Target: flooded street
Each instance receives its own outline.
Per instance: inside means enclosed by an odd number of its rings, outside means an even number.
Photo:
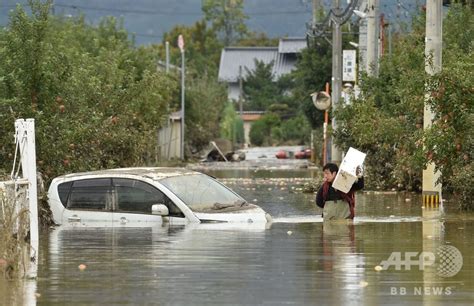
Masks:
[[[227,227],[220,224],[173,225],[151,228],[57,228],[48,233],[42,233],[38,279],[20,286],[0,280],[0,304],[61,305],[126,305],[317,305],[400,305],[472,305],[474,301],[474,257],[472,253],[474,226],[474,216],[457,213],[452,207],[457,203],[448,202],[443,209],[422,207],[421,197],[415,194],[366,192],[357,194],[356,217],[353,224],[335,223],[325,224],[321,223],[321,210],[314,205],[314,194],[301,193],[302,186],[320,174],[315,170],[249,170],[228,169],[208,171],[250,202],[259,205],[273,216],[274,222],[268,225],[248,224],[238,227]],[[452,250],[454,246],[462,255],[462,267],[458,267],[460,257],[441,250]],[[381,271],[382,260],[393,264]],[[397,253],[403,262],[396,266]],[[436,262],[431,262],[430,254],[436,255]],[[454,275],[441,276],[440,270]],[[80,264],[86,265],[84,270],[77,269]]]

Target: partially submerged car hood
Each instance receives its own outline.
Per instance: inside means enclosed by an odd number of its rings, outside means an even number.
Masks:
[[[195,216],[202,222],[218,222],[241,223],[252,223],[257,222],[262,223],[271,222],[271,218],[269,214],[264,211],[263,209],[258,206],[250,204],[248,208],[244,209],[232,210],[233,209],[226,210],[226,209],[207,212],[194,212]]]

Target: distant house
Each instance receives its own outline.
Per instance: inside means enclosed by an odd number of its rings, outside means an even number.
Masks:
[[[295,67],[298,53],[307,46],[306,38],[283,38],[279,40],[279,45],[274,47],[227,47],[222,50],[221,55],[218,77],[219,81],[228,83],[228,96],[229,100],[238,101],[241,94],[239,83],[240,77],[244,80],[247,76],[247,69],[252,72],[255,68],[255,59],[269,65],[273,60],[272,73],[275,81],[283,75],[290,73]],[[253,122],[262,116],[263,112],[244,112],[242,118],[244,122],[245,140],[246,145],[250,143],[249,136],[250,127]]]
[[[276,81],[279,77],[292,71],[295,67],[297,55],[302,49],[306,48],[306,38],[283,38],[279,40],[279,45],[274,47],[227,47],[222,50],[221,55],[218,77],[219,81],[228,83],[228,96],[230,100],[238,101],[240,96],[239,81],[239,76],[245,79],[247,75],[247,69],[252,72],[255,68],[255,60],[261,61],[266,64],[274,63],[272,72]]]

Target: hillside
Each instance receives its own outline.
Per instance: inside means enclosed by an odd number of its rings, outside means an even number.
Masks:
[[[130,32],[135,34],[137,44],[143,44],[160,43],[164,32],[169,31],[174,25],[179,24],[189,25],[202,18],[201,5],[201,0],[106,0],[54,0],[54,15],[75,16],[81,13],[85,14],[88,21],[95,24],[104,16],[114,16],[123,18],[125,28]],[[245,11],[248,16],[247,25],[251,30],[266,33],[269,37],[296,36],[305,36],[306,22],[311,21],[311,0],[245,0]],[[418,0],[381,0],[380,8],[385,15],[386,19],[396,24],[407,21],[409,17],[424,1]],[[0,3],[0,26],[6,26],[8,22],[8,12],[15,7],[16,3],[26,4],[26,1],[5,0]],[[329,6],[332,0],[324,0],[325,7]],[[345,6],[347,1],[343,0],[340,2]]]

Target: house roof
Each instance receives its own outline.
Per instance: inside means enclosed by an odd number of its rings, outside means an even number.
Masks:
[[[237,82],[239,78],[239,67],[242,67],[242,75],[243,79],[247,76],[247,72],[245,68],[247,68],[251,71],[255,69],[255,60],[262,61],[263,63],[268,64],[273,61],[275,69],[278,55],[278,47],[227,47],[222,50],[218,77],[220,81]]]
[[[239,67],[242,67],[242,77],[247,78],[247,69],[251,71],[255,70],[255,59],[269,65],[273,60],[272,74],[276,80],[282,75],[289,73],[294,69],[296,62],[296,57],[294,54],[299,53],[302,49],[306,47],[306,40],[303,38],[284,38],[280,40],[278,47],[227,47],[222,50],[218,77],[219,81],[234,82],[238,82],[239,78]]]
[[[287,38],[281,38],[279,41],[278,52],[281,53],[298,53],[302,51],[302,49],[306,48],[307,47],[307,43],[306,38],[296,37],[289,37]]]

